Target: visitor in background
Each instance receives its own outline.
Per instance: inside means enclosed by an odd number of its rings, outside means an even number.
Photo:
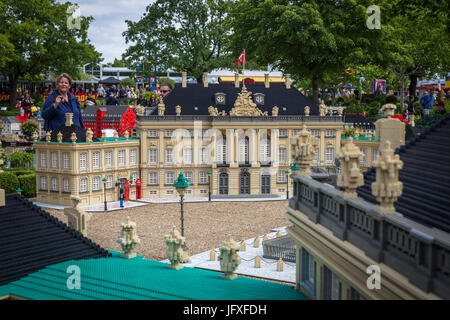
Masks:
[[[67,74],[64,73],[57,78],[56,85],[57,89],[45,100],[43,107],[42,116],[45,120],[44,125],[44,130],[48,132],[57,129],[65,123],[65,113],[73,113],[73,124],[85,130],[84,122],[83,122],[80,105],[78,98],[69,92],[69,88],[71,87],[72,81],[71,77]]]
[[[99,105],[105,105],[106,101],[106,93],[105,89],[104,89],[102,84],[99,84],[99,85],[96,91],[97,93],[97,100]]]
[[[97,103],[91,92],[88,93],[88,98],[86,99],[84,103],[85,107],[89,106],[93,106],[98,104]]]
[[[141,94],[140,92],[139,97],[137,101],[137,105],[143,106],[146,107],[148,106],[148,101],[147,101],[142,93]]]
[[[127,91],[123,85],[121,85],[119,92],[119,101],[120,105],[128,105]]]
[[[117,98],[117,93],[111,93],[108,98],[107,97],[106,104],[109,106],[115,106],[119,105],[119,102]]]
[[[161,83],[160,90],[160,95],[164,100],[166,96],[169,95],[172,90],[171,86],[169,84],[165,83],[163,83],[162,85]]]
[[[429,115],[431,109],[434,103],[434,99],[433,95],[431,95],[429,91],[426,91],[425,95],[420,98],[421,111],[422,115]]]
[[[158,105],[157,98],[156,100],[156,95],[153,95],[152,93],[150,100],[149,106],[151,107],[155,107],[155,109]]]
[[[26,94],[21,104],[21,105],[24,110],[24,114],[27,114],[29,117],[31,114],[31,106],[33,105],[33,101],[29,93],[26,93]]]

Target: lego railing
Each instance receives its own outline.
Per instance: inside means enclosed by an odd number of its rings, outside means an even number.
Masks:
[[[364,251],[367,256],[379,263],[383,263],[402,274],[414,285],[426,292],[431,292],[444,299],[450,299],[450,235],[443,231],[425,226],[409,219],[398,213],[392,214],[382,214],[377,211],[376,206],[360,198],[352,199],[346,199],[341,196],[341,191],[336,189],[329,185],[322,184],[308,177],[303,177],[292,175],[294,182],[294,190],[293,197],[289,199],[289,207],[306,215],[310,220],[323,226],[332,231],[335,236],[343,241],[347,241]]]

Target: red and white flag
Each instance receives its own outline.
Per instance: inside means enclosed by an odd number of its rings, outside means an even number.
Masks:
[[[246,62],[245,53],[245,49],[244,49],[239,57],[237,61],[238,67],[240,67],[241,61],[244,65],[247,64]]]

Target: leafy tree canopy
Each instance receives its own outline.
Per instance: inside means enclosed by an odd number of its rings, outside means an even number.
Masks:
[[[203,72],[207,72],[219,67],[231,66],[231,61],[226,51],[228,40],[229,30],[224,23],[232,0],[158,0],[148,6],[142,19],[136,22],[126,21],[128,28],[123,34],[127,43],[136,43],[127,49],[123,56],[127,63],[133,68],[144,66],[144,77],[149,76],[154,69],[155,64],[161,70],[172,69],[177,72],[185,71],[201,82]]]
[[[19,77],[37,78],[43,73],[53,72],[57,73],[66,72],[76,78],[81,71],[78,67],[86,63],[98,63],[100,55],[94,48],[87,37],[87,33],[92,17],[80,16],[79,29],[74,17],[70,17],[67,9],[73,4],[69,2],[62,4],[52,0],[1,0],[0,9],[0,34],[5,35],[0,38],[0,43],[6,43],[2,39],[6,35],[10,43],[14,45],[13,51],[9,50],[8,58],[11,60],[1,69],[9,77],[11,90],[15,93]],[[16,95],[12,94],[10,101],[11,105],[15,105]]]
[[[230,23],[233,27],[232,43],[234,56],[240,53],[240,48],[245,47],[248,53],[247,60],[256,59],[263,65],[272,64],[279,69],[290,74],[295,79],[311,79],[316,104],[318,102],[317,91],[319,84],[323,83],[327,74],[338,74],[346,68],[350,62],[355,63],[364,61],[367,51],[372,49],[371,39],[380,36],[380,31],[376,29],[367,29],[366,22],[368,16],[366,11],[371,2],[366,0],[358,1],[299,0],[295,1],[285,0],[239,0],[232,9]]]

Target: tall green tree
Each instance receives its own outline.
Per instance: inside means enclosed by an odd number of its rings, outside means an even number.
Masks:
[[[144,76],[149,76],[155,65],[161,70],[171,68],[178,72],[185,71],[190,75],[201,81],[203,72],[207,72],[219,67],[229,66],[230,62],[227,58],[227,46],[229,31],[224,23],[231,1],[227,0],[158,0],[146,7],[146,13],[138,22],[126,21],[128,28],[123,34],[127,43],[133,43],[122,56],[130,67],[145,66]],[[147,61],[151,61],[150,65],[146,66]]]
[[[363,0],[359,1],[349,0],[336,1],[316,0],[239,0],[231,11],[229,24],[233,27],[232,43],[234,56],[240,53],[241,48],[247,48],[247,60],[256,59],[263,65],[271,64],[286,73],[290,73],[295,80],[305,78],[311,80],[314,97],[314,101],[318,104],[318,87],[331,74],[340,74],[349,64],[364,61],[367,51],[373,50],[371,39],[380,36],[380,31],[376,29],[368,29],[366,22],[368,15],[366,10],[372,1]]]
[[[1,70],[9,77],[11,93],[10,104],[15,106],[17,85],[20,78],[25,77],[33,79],[50,72],[56,73],[67,72],[75,78],[81,73],[79,66],[89,62],[97,63],[101,55],[94,49],[87,36],[88,27],[93,18],[81,16],[78,25],[76,20],[71,16],[69,8],[72,4],[68,2],[62,4],[52,0],[1,0],[0,21],[0,33],[8,37],[8,41],[14,45],[14,50],[8,54],[10,60]]]
[[[450,66],[450,40],[448,32],[448,10],[448,3],[437,1],[427,3],[420,0],[408,2],[401,0],[392,1],[391,10],[385,12],[385,19],[381,29],[383,33],[378,46],[383,54],[375,58],[379,65],[397,76],[400,82],[400,101],[402,109],[404,104],[404,92],[409,82],[410,94],[414,96],[418,77],[432,77],[436,74],[446,74]]]

